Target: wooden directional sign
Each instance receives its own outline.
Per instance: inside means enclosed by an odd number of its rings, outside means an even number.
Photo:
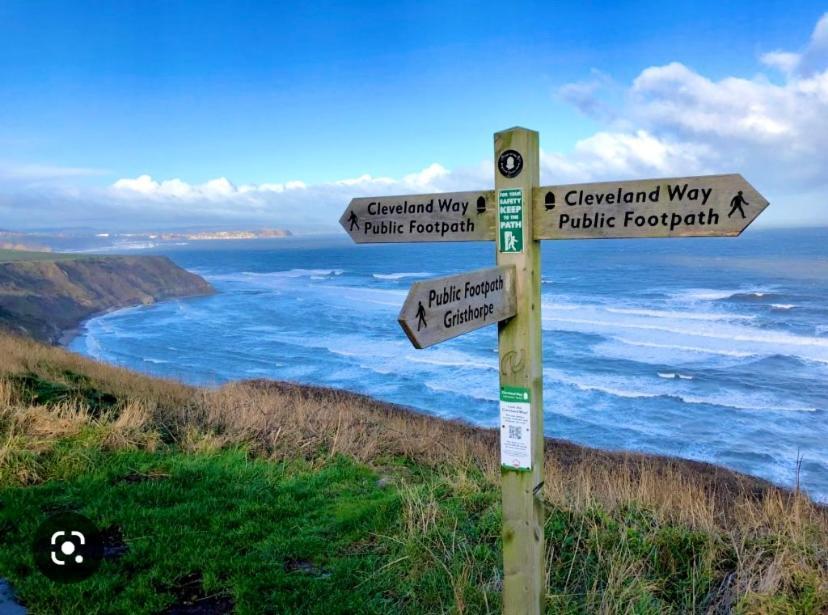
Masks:
[[[514,266],[503,266],[417,282],[412,286],[397,320],[415,347],[424,348],[474,330],[514,316],[516,312],[516,301],[514,289]]]
[[[356,243],[423,242],[446,241],[468,241],[495,240],[494,222],[495,216],[494,191],[488,191],[448,193],[359,198],[352,199],[339,221],[342,226]]]
[[[660,179],[538,187],[533,192],[534,239],[723,236],[737,236],[768,206],[768,201],[739,174]]]
[[[495,191],[483,191],[353,199],[339,221],[356,243],[455,241],[489,240],[495,242],[498,267],[415,283],[397,319],[414,346],[423,348],[504,319],[498,329],[500,397],[503,574],[502,610],[505,615],[539,615],[544,611],[546,596],[543,495],[545,435],[543,414],[540,239],[563,239],[641,237],[738,236],[769,204],[740,174],[539,187],[539,137],[537,132],[517,127],[494,134]]]

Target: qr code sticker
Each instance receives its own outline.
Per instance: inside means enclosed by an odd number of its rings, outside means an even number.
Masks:
[[[523,438],[522,437],[521,428],[518,426],[508,426],[508,439],[515,439],[519,440]]]

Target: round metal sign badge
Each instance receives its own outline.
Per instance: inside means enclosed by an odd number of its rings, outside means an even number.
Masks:
[[[521,173],[523,166],[523,159],[520,153],[514,150],[509,149],[501,153],[498,160],[498,168],[500,173],[507,178],[513,178]]]

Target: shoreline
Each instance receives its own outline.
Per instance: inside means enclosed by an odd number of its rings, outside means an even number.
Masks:
[[[0,327],[5,330],[16,331],[51,345],[64,346],[75,336],[84,322],[97,315],[120,308],[150,304],[171,298],[201,296],[215,294],[215,289],[203,278],[178,266],[166,256],[93,256],[76,257],[50,253],[48,259],[21,259],[0,263]]]
[[[577,457],[583,457],[585,451],[614,458],[636,458],[666,465],[683,465],[699,474],[737,482],[751,481],[760,488],[772,487],[793,495],[795,487],[776,483],[766,478],[750,474],[708,461],[697,460],[668,454],[650,453],[628,449],[612,449],[600,448],[544,434],[545,448],[552,446],[562,447]],[[170,379],[192,388],[218,388],[234,384],[249,384],[280,389],[303,390],[308,394],[346,396],[377,406],[385,406],[396,412],[402,412],[446,423],[461,425],[467,429],[494,433],[494,446],[499,446],[496,429],[480,426],[463,419],[451,419],[443,418],[416,407],[385,401],[364,393],[309,383],[273,379],[243,378],[215,386],[189,383],[173,377],[153,375],[133,368],[125,368],[148,377]],[[62,330],[58,339],[52,345],[68,352],[76,352],[69,349],[69,344],[84,332],[87,323],[92,319],[119,311],[149,305],[139,303],[105,309],[85,317],[73,326]],[[828,498],[816,500],[804,488],[801,493],[817,506],[828,509]],[[209,296],[204,294],[195,294],[161,299],[153,303]],[[97,359],[84,353],[78,352],[84,358],[122,369],[125,367]]]
[[[544,435],[545,451],[549,454],[551,450],[565,455],[554,454],[564,466],[575,465],[577,461],[588,456],[602,458],[607,462],[617,463],[621,460],[636,460],[674,469],[679,468],[707,479],[727,485],[727,491],[731,492],[748,484],[755,490],[776,489],[792,496],[797,491],[794,487],[778,484],[760,476],[750,474],[711,462],[686,458],[678,456],[625,449],[609,449],[596,447],[553,436]],[[493,447],[499,446],[499,435],[497,429],[474,424],[461,418],[443,418],[416,407],[383,400],[367,394],[350,390],[294,381],[254,378],[231,380],[215,388],[237,385],[292,394],[307,398],[349,399],[390,414],[411,416],[456,427],[490,441]],[[214,387],[188,383],[173,377],[162,377],[97,359],[89,355],[74,352],[67,347],[85,329],[85,323],[96,317],[117,311],[141,306],[134,305],[107,310],[88,317],[76,326],[62,333],[60,343],[55,345],[63,350],[77,354],[88,360],[95,361],[111,367],[132,371],[145,377],[169,379],[192,389],[209,389]],[[828,510],[828,500],[816,500],[805,490],[800,490],[815,506]]]

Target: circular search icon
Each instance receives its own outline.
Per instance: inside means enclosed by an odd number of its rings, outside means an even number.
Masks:
[[[39,570],[51,580],[64,583],[81,581],[91,576],[98,568],[103,558],[103,545],[99,529],[87,518],[75,512],[65,512],[51,516],[37,528],[33,545],[34,558]]]

